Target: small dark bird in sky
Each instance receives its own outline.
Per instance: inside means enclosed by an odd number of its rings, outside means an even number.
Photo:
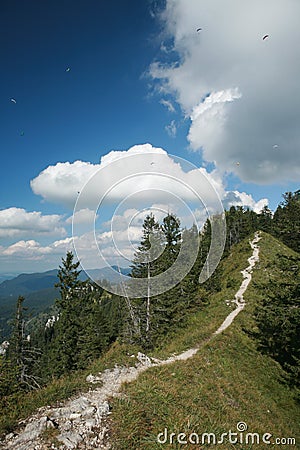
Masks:
[[[263,36],[262,40],[267,40],[265,39],[269,38],[269,35],[267,34]]]
[[[198,28],[197,31],[198,32],[202,30],[202,28]]]
[[[156,163],[152,162],[151,161],[151,165],[154,165]]]

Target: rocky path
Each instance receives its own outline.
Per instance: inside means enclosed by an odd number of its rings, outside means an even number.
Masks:
[[[252,256],[248,258],[249,266],[245,269],[241,271],[243,276],[243,280],[240,287],[235,295],[235,299],[233,301],[236,305],[236,309],[229,314],[221,325],[218,329],[214,334],[218,334],[222,332],[231,325],[234,319],[245,306],[245,302],[243,296],[251,280],[252,276],[252,270],[255,265],[259,260],[259,248],[257,244],[261,238],[257,232],[252,242],[250,242],[251,247],[253,250]]]
[[[179,360],[185,360],[195,355],[200,347],[196,347],[164,360],[159,360],[140,353],[136,356],[132,355],[136,364],[130,368],[117,366],[113,369],[108,369],[96,376],[89,375],[86,381],[92,384],[101,382],[101,387],[93,387],[86,393],[57,407],[42,407],[35,414],[25,421],[23,430],[16,434],[8,434],[0,445],[3,450],[42,450],[51,449],[55,450],[78,449],[111,449],[107,424],[107,419],[110,414],[108,399],[118,395],[122,383],[134,381],[139,374],[151,367],[169,364]],[[245,306],[243,295],[250,283],[252,270],[259,258],[259,248],[257,244],[260,238],[257,232],[251,244],[253,255],[248,259],[249,265],[243,272],[243,280],[233,302],[236,306],[235,310],[230,313],[212,337],[222,332],[230,326],[236,316]],[[56,429],[57,444],[46,444],[45,435]]]

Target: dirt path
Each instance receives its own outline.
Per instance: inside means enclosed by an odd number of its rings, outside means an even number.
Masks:
[[[248,258],[249,266],[241,272],[244,278],[242,282],[240,287],[235,295],[235,300],[232,301],[237,305],[236,309],[229,314],[226,318],[222,324],[214,334],[218,334],[222,332],[231,325],[234,319],[245,306],[243,294],[244,294],[251,280],[252,276],[252,270],[255,265],[259,260],[259,248],[257,244],[261,238],[257,232],[252,242],[250,242],[251,247],[253,250],[252,256]]]
[[[110,413],[108,399],[118,395],[121,385],[125,382],[131,382],[137,379],[138,375],[150,367],[166,365],[181,360],[187,360],[196,354],[200,347],[196,347],[164,360],[153,359],[141,353],[132,356],[136,366],[127,368],[117,366],[113,369],[108,369],[96,376],[89,375],[86,380],[92,384],[102,382],[101,387],[93,388],[88,392],[56,408],[48,406],[38,410],[36,414],[27,419],[25,428],[18,434],[8,434],[0,446],[5,450],[11,449],[18,450],[38,450],[51,449],[55,450],[78,449],[102,449],[107,450],[111,448],[107,426],[107,418]],[[235,295],[233,302],[237,307],[228,315],[222,324],[212,336],[220,334],[231,325],[234,319],[245,306],[243,295],[250,283],[252,270],[259,258],[259,248],[257,244],[260,238],[258,232],[250,244],[253,250],[252,256],[248,259],[249,265],[243,272],[243,280],[240,287]],[[45,443],[43,435],[49,429],[55,429],[59,430],[57,437],[59,444],[50,446]]]

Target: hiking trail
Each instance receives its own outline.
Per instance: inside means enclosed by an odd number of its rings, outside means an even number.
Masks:
[[[78,449],[100,449],[107,450],[111,449],[108,424],[108,418],[111,413],[108,401],[111,397],[118,396],[122,383],[131,382],[137,379],[138,375],[151,367],[166,365],[174,362],[191,358],[198,352],[201,345],[189,349],[177,355],[172,356],[164,360],[160,360],[141,353],[131,356],[137,361],[133,367],[116,366],[112,369],[107,369],[95,376],[90,374],[85,380],[91,384],[102,383],[101,387],[96,387],[77,397],[62,403],[57,407],[48,406],[38,409],[36,413],[19,424],[22,430],[18,432],[8,434],[0,444],[0,448],[4,450],[41,450],[50,449],[55,450]],[[242,270],[243,280],[232,302],[237,306],[226,318],[221,325],[206,342],[227,329],[246,304],[243,296],[251,280],[253,268],[259,260],[259,248],[257,244],[260,239],[258,231],[250,243],[253,253],[248,259],[249,265],[246,269]],[[51,428],[59,430],[56,439],[61,443],[58,445],[53,444],[49,447],[44,441],[43,432]]]

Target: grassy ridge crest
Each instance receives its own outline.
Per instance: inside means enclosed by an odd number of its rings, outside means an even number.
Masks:
[[[248,238],[234,246],[229,256],[222,261],[222,290],[210,297],[209,304],[190,316],[187,325],[176,333],[166,337],[164,344],[148,355],[163,358],[203,343],[198,352],[193,358],[166,366],[150,368],[135,381],[122,387],[122,397],[110,399],[113,413],[110,420],[114,450],[130,449],[145,450],[176,448],[199,449],[198,445],[173,443],[159,444],[156,436],[167,428],[170,433],[214,433],[218,436],[230,430],[236,431],[237,422],[244,421],[248,426],[249,432],[270,433],[276,437],[297,437],[300,420],[299,404],[295,400],[294,393],[285,383],[283,370],[275,361],[257,351],[256,344],[247,331],[256,328],[252,313],[262,294],[257,286],[262,283],[268,283],[270,274],[276,271],[276,254],[294,255],[294,252],[266,233],[262,233],[262,238],[260,242],[260,260],[253,270],[252,280],[244,296],[247,305],[227,330],[220,335],[209,339],[234,307],[226,305],[226,300],[232,300],[242,281],[241,271],[248,266],[248,259],[252,252]],[[132,366],[132,353],[137,354],[138,348],[116,342],[109,351],[85,370],[55,380],[43,389],[25,395],[1,406],[5,413],[0,418],[0,434],[11,431],[20,419],[25,419],[39,407],[58,402],[91,388],[85,380],[87,374],[99,372],[117,365]],[[236,444],[234,448],[244,450],[257,447]],[[212,446],[221,449],[234,447],[228,444]],[[298,448],[277,445],[276,448]],[[207,448],[205,443],[201,448]]]
[[[113,410],[112,422],[114,449],[118,450],[127,449],[146,450],[180,448],[190,449],[201,448],[192,443],[180,444],[175,440],[179,433],[191,434],[214,433],[219,437],[230,430],[236,432],[238,423],[242,421],[247,424],[249,432],[262,434],[269,433],[273,435],[272,439],[294,437],[299,442],[300,409],[293,392],[284,381],[284,373],[279,364],[267,356],[263,355],[257,350],[256,343],[247,332],[255,327],[253,311],[262,294],[256,287],[263,279],[267,282],[270,270],[276,270],[276,256],[278,252],[288,256],[295,253],[267,233],[263,233],[260,243],[260,261],[254,269],[252,281],[244,296],[247,305],[227,330],[203,344],[197,354],[189,360],[175,363],[169,366],[152,368],[143,374],[134,382],[123,387],[123,397],[112,400]],[[230,255],[223,262],[222,291],[212,296],[208,306],[191,317],[188,326],[161,349],[157,352],[162,356],[175,352],[179,352],[205,341],[220,325],[232,307],[226,305],[225,301],[232,299],[242,280],[241,270],[248,266],[247,260],[252,251],[248,239],[233,247]],[[157,442],[157,435],[168,429],[168,440],[164,444]],[[238,443],[233,447],[242,450],[258,447],[255,445]],[[215,449],[230,448],[234,445],[228,444],[213,445]],[[276,445],[276,448],[297,448],[294,446]],[[174,435],[170,444],[170,435],[173,431]],[[200,447],[210,447],[207,442]]]

